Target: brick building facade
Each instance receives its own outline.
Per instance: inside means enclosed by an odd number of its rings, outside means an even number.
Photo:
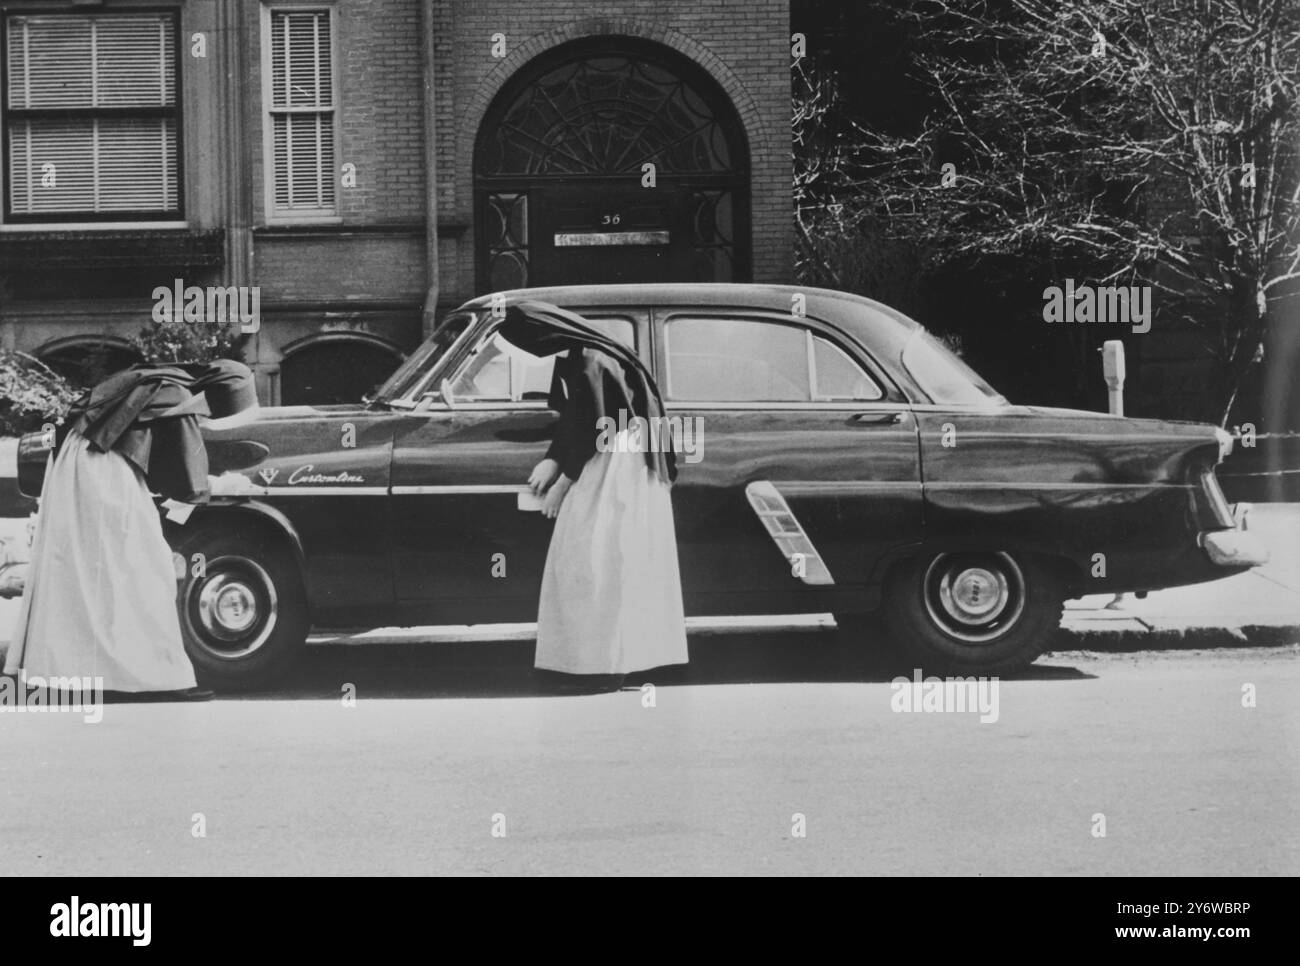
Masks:
[[[388,372],[446,309],[475,294],[518,285],[603,280],[790,280],[791,269],[789,13],[787,0],[634,0],[599,4],[559,0],[357,0],[266,2],[251,0],[32,0],[0,4],[4,204],[0,212],[0,342],[72,370],[94,349],[115,365],[130,359],[129,339],[152,317],[158,286],[257,286],[261,325],[246,344],[265,403],[323,402],[353,398]]]

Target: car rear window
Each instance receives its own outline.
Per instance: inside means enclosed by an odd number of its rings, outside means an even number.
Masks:
[[[1005,404],[1006,400],[969,366],[926,331],[919,328],[902,352],[902,364],[935,404],[980,405]]]

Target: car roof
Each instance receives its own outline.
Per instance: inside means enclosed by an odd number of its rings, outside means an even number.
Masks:
[[[731,306],[789,312],[794,294],[803,294],[807,300],[828,303],[828,308],[840,302],[845,309],[854,304],[871,308],[910,330],[919,327],[918,323],[887,305],[862,296],[818,287],[759,283],[629,283],[556,286],[515,289],[485,294],[464,303],[466,308],[489,304],[498,295],[510,301],[529,299],[549,302],[559,305],[676,305]]]
[[[517,289],[485,294],[463,304],[462,309],[487,308],[498,296],[508,302],[523,300],[544,301],[579,312],[600,308],[612,308],[625,305],[652,308],[720,307],[791,315],[796,294],[804,296],[806,315],[833,325],[857,341],[890,369],[895,370],[894,377],[908,383],[910,378],[901,368],[901,356],[909,340],[923,327],[899,311],[865,297],[817,287],[754,283],[648,283],[559,286]]]
[[[516,289],[485,294],[463,304],[461,309],[478,310],[490,307],[493,301],[502,297],[507,304],[525,299],[547,302],[578,312],[627,306],[651,308],[728,308],[775,313],[790,317],[795,306],[793,295],[803,295],[807,317],[833,325],[865,348],[905,392],[922,394],[901,360],[905,347],[923,326],[887,305],[861,296],[817,287],[754,283],[639,283],[560,286]]]

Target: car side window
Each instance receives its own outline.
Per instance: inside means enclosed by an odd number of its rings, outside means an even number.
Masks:
[[[465,362],[451,383],[452,392],[456,400],[466,402],[518,401],[522,399],[526,386],[549,378],[549,371],[553,365],[553,359],[538,359],[532,362],[526,354],[511,350],[499,334],[494,332],[486,341],[480,344]]]
[[[583,318],[587,320],[592,326],[603,334],[621,343],[631,349],[636,350],[635,325],[631,318],[620,316],[601,317],[583,314]]]
[[[883,389],[861,367],[838,346],[815,334],[812,338],[814,364],[813,368],[814,382],[813,398],[818,401],[875,401],[883,398]]]
[[[515,402],[545,400],[550,392],[555,356],[538,358],[509,346],[495,330],[482,341],[465,361],[451,381],[452,395],[457,402]],[[635,348],[634,326],[630,318],[593,318],[584,316],[597,330]]]
[[[883,391],[861,366],[834,344],[802,326],[772,321],[722,318],[680,317],[667,320],[664,330],[667,353],[666,397],[676,401],[703,402],[794,402],[869,401],[883,398]]]

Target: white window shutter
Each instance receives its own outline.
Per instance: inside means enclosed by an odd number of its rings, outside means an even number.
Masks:
[[[335,142],[331,21],[327,10],[273,11],[270,17],[271,78],[268,102],[273,158],[273,196],[276,215],[332,213],[335,205]]]

